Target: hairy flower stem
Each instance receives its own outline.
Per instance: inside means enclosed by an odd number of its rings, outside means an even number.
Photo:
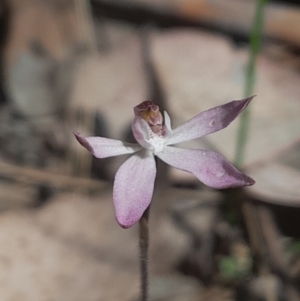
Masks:
[[[140,274],[141,290],[141,294],[140,301],[148,301],[148,262],[149,240],[149,228],[148,224],[150,205],[145,211],[139,222],[139,235],[140,257]]]
[[[250,35],[249,58],[246,71],[245,88],[244,94],[248,97],[253,93],[253,91],[255,80],[255,68],[256,58],[259,52],[261,40],[261,36],[263,25],[263,18],[264,6],[267,0],[256,0],[256,4],[255,13],[253,24]],[[245,148],[248,136],[250,115],[249,108],[241,114],[239,127],[237,137],[237,142],[235,156],[235,166],[240,167],[243,163]]]

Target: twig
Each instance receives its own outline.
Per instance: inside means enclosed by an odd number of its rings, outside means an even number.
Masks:
[[[27,167],[23,167],[3,162],[0,161],[0,177],[14,180],[20,182],[31,184],[42,184],[51,186],[56,188],[68,190],[76,190],[80,189],[85,190],[90,190],[88,189],[97,190],[104,189],[108,185],[106,182],[84,178],[77,178],[66,175],[56,174],[50,172]]]
[[[109,0],[91,0],[93,12],[98,16],[111,17],[139,24],[152,24],[155,26],[169,27],[173,26],[189,26],[205,28],[215,31],[239,37],[241,39],[246,40],[249,34],[253,15],[254,1],[226,0],[218,0],[176,1],[168,6],[163,3],[151,3],[151,1],[135,1],[129,0],[125,1]],[[298,30],[300,22],[300,9],[295,6],[286,4],[284,5],[277,4],[270,1],[266,9],[266,26],[264,30],[264,37],[277,41],[281,41],[288,44],[296,46],[300,46],[300,31]]]
[[[94,29],[93,19],[91,11],[90,1],[84,0],[74,0],[75,2],[76,15],[77,17],[79,30],[78,30],[81,38],[85,43],[89,50],[95,53],[97,50],[97,46],[95,28]]]
[[[264,236],[265,245],[267,246],[267,255],[270,261],[273,268],[281,278],[284,285],[288,300],[292,301],[296,301],[300,299],[300,291],[298,286],[290,270],[289,264],[285,258],[284,249],[281,236],[271,211],[268,207],[263,205],[258,205],[258,217],[260,221],[262,231],[262,235]]]

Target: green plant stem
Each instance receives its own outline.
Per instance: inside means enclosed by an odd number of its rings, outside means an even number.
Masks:
[[[257,55],[259,52],[261,41],[261,35],[263,26],[264,6],[267,0],[256,0],[256,4],[255,13],[253,24],[250,35],[249,58],[246,71],[244,96],[249,97],[253,92],[254,85],[255,81],[255,66]],[[235,158],[235,166],[240,167],[243,163],[245,148],[248,136],[249,128],[250,112],[248,107],[240,116],[240,122],[237,136],[237,140]]]
[[[140,257],[140,273],[141,291],[141,295],[140,300],[143,301],[148,301],[148,262],[149,240],[149,224],[148,226],[149,215],[150,205],[145,211],[142,217],[139,222],[139,235]]]

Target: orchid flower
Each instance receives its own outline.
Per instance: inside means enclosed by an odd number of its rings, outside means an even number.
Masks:
[[[207,186],[220,189],[245,186],[254,184],[254,180],[238,170],[221,155],[213,151],[198,149],[182,149],[171,145],[201,137],[218,131],[228,126],[247,106],[253,97],[237,101],[232,101],[200,113],[172,131],[170,118],[166,110],[163,117],[158,106],[150,101],[145,101],[134,108],[135,117],[132,123],[133,134],[138,143],[130,143],[102,137],[85,137],[74,131],[77,141],[97,158],[102,158],[133,153],[133,155],[121,165],[116,174],[113,189],[113,199],[117,221],[123,228],[129,228],[139,221],[144,212],[150,204],[153,193],[156,174],[156,164],[154,155],[173,167],[192,173]]]

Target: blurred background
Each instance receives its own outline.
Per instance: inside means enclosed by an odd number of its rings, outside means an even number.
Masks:
[[[206,109],[245,97],[246,68],[249,58],[249,45],[257,1],[253,0],[34,0],[1,0],[0,8],[0,301],[60,301],[137,300],[139,288],[138,243],[137,226],[126,230],[120,228],[115,221],[112,200],[112,186],[114,174],[126,156],[96,160],[75,141],[71,131],[76,130],[85,135],[94,135],[132,141],[131,126],[133,107],[147,99],[152,100],[169,113],[174,127]],[[220,191],[205,188],[193,175],[171,169],[159,161],[155,193],[151,210],[150,299],[155,301],[300,300],[300,33],[300,7],[298,1],[270,1],[265,2],[260,49],[256,61],[253,94],[257,95],[250,105],[250,120],[245,151],[240,167],[257,182],[251,188]],[[232,162],[236,159],[238,119],[225,130],[182,145],[191,148],[204,148],[218,151]]]

